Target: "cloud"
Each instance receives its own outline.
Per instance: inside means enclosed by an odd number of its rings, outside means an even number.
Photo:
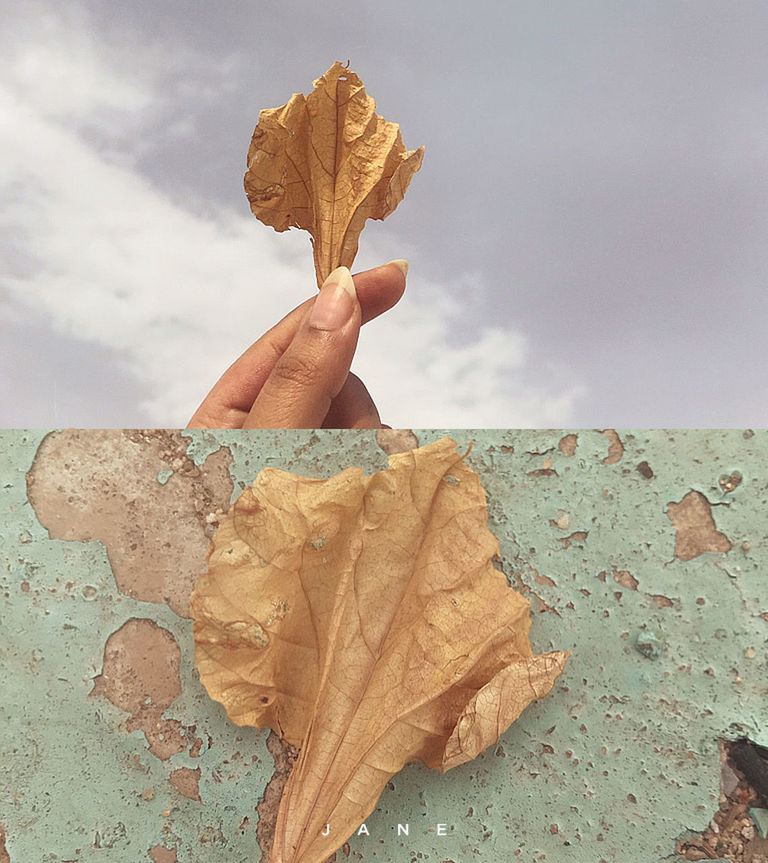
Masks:
[[[390,319],[372,322],[364,334],[364,348],[356,358],[353,368],[366,382],[381,411],[383,421],[395,427],[541,427],[566,425],[575,401],[586,392],[584,387],[558,378],[557,370],[544,362],[536,368],[531,362],[528,341],[521,332],[509,328],[485,327],[469,336],[461,328],[467,314],[457,296],[469,302],[472,295],[466,276],[459,275],[453,284],[437,285],[415,275],[409,275],[408,293]]]
[[[82,26],[66,29],[62,20],[49,14],[41,14],[38,41],[26,41],[14,48],[5,45],[6,50],[14,51],[7,65],[6,84],[37,114],[69,123],[86,120],[101,112],[117,111],[122,114],[139,111],[149,106],[152,96],[142,81],[123,76],[107,65],[107,48]]]
[[[147,68],[159,59],[153,50],[145,62],[133,57],[133,68],[146,70],[131,77],[125,66],[110,65],[110,46],[87,31],[87,20],[65,27],[48,12],[43,30],[55,29],[57,39],[45,39],[45,31],[20,45],[0,83],[0,194],[6,202],[0,220],[0,250],[9,264],[0,282],[8,297],[29,316],[47,318],[57,335],[118,352],[128,372],[147,394],[137,408],[157,425],[182,426],[218,376],[242,350],[314,289],[307,235],[294,231],[279,235],[245,215],[236,214],[211,202],[204,211],[180,190],[173,200],[138,171],[128,143],[109,146],[116,128],[137,128],[167,95],[157,92]],[[366,326],[354,369],[365,379],[387,422],[393,425],[446,426],[565,425],[581,388],[560,383],[552,371],[534,370],[524,336],[513,330],[490,326],[471,336],[461,332],[463,313],[456,299],[470,274],[458,274],[455,285],[432,285],[413,271],[404,301],[386,317]],[[55,375],[57,356],[46,357]],[[62,419],[77,426],[77,415]],[[368,246],[375,251],[382,233]]]

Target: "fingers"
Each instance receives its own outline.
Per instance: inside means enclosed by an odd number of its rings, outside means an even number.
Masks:
[[[361,380],[351,372],[347,378],[340,392],[333,400],[323,423],[323,428],[373,428],[377,429],[382,427],[379,413],[367,389]]]
[[[188,424],[192,428],[234,428],[241,427],[277,361],[287,349],[315,300],[311,298],[296,308],[246,350],[229,368],[214,386]],[[396,304],[404,292],[407,262],[398,260],[358,274],[353,277],[363,323],[375,318]]]
[[[340,392],[347,377],[357,342],[361,321],[361,311],[351,274],[346,267],[339,267],[330,274],[323,284],[312,306],[302,320],[294,338],[272,368],[243,424],[243,428],[306,428],[321,427],[334,397]]]

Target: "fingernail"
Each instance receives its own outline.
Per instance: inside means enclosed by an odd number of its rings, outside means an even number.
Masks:
[[[384,265],[392,264],[398,267],[401,271],[404,277],[407,277],[409,266],[409,262],[405,259],[396,259],[389,262]]]
[[[314,328],[322,330],[336,330],[341,328],[351,317],[356,299],[356,294],[353,280],[350,271],[347,267],[341,266],[332,271],[325,280],[315,301],[309,319],[309,325]]]

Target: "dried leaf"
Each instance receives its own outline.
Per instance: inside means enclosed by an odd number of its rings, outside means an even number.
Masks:
[[[288,103],[278,108],[262,110],[250,145],[244,184],[253,214],[279,232],[295,226],[311,232],[318,287],[337,266],[351,267],[357,251],[359,236],[367,219],[383,219],[393,212],[402,199],[412,177],[421,165],[424,149],[406,151],[397,125],[374,113],[375,103],[366,93],[360,77],[337,62],[323,76],[314,81],[314,91],[307,96],[295,93]]]
[[[486,526],[486,499],[478,477],[464,462],[453,441],[445,438],[426,447],[389,456],[390,469],[365,477],[359,468],[350,468],[327,480],[311,479],[265,468],[239,498],[215,536],[209,556],[209,571],[198,580],[192,599],[196,660],[204,685],[237,725],[269,726],[301,751],[285,788],[276,827],[271,863],[319,863],[340,846],[371,812],[389,778],[413,759],[443,771],[470,760],[493,743],[530,702],[549,693],[568,656],[560,650],[533,657],[529,640],[529,601],[508,586],[505,576],[491,565],[499,545]]]

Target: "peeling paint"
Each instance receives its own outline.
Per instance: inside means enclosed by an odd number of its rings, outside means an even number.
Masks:
[[[157,845],[148,850],[148,858],[155,863],[178,863],[177,853],[175,849],[170,849],[164,846]]]
[[[284,741],[274,732],[270,730],[266,743],[268,749],[274,760],[274,773],[265,787],[264,792],[257,806],[258,818],[258,842],[265,860],[267,859],[274,839],[274,832],[282,793],[289,776],[298,757],[298,750],[290,744]]]
[[[389,455],[414,449],[418,447],[419,443],[418,439],[411,429],[381,429],[376,432],[376,440],[381,449]]]
[[[112,571],[122,594],[151,602],[166,602],[177,614],[188,616],[189,595],[203,560],[214,528],[205,516],[227,511],[233,487],[227,469],[232,457],[222,449],[207,458],[202,469],[186,457],[187,442],[175,431],[84,431],[71,429],[49,434],[39,448],[27,477],[29,502],[51,538],[84,542],[99,540],[106,546]],[[158,485],[157,478],[168,471],[167,480]]]
[[[675,556],[684,561],[688,561],[707,552],[728,552],[731,548],[731,543],[725,534],[717,530],[711,511],[711,504],[704,495],[697,491],[691,491],[678,503],[672,502],[668,504],[667,513],[676,530],[675,549]]]
[[[613,429],[606,429],[601,432],[609,440],[608,455],[601,461],[605,465],[610,465],[618,463],[622,459],[624,452],[624,446],[617,432]]]
[[[639,581],[628,571],[624,570],[619,571],[614,567],[613,576],[615,581],[622,586],[630,590],[637,590]]]
[[[443,776],[412,763],[393,778],[366,824],[370,835],[356,835],[336,854],[339,860],[565,859],[606,860],[664,860],[687,830],[703,831],[717,806],[721,773],[718,740],[746,737],[768,746],[768,541],[764,508],[768,495],[768,432],[615,430],[623,455],[609,464],[613,438],[600,430],[448,430],[480,476],[488,495],[489,527],[500,541],[500,569],[533,603],[531,638],[535,650],[572,649],[571,665],[548,698],[531,706],[493,748]],[[0,662],[6,673],[1,685],[0,794],[0,863],[43,860],[152,860],[156,863],[257,861],[271,840],[269,817],[291,763],[274,734],[232,725],[202,690],[193,665],[191,622],[185,618],[187,589],[204,564],[207,541],[232,497],[266,465],[327,477],[354,463],[370,473],[387,465],[384,445],[375,432],[246,432],[2,432],[0,467]],[[398,446],[429,443],[444,432],[417,430],[400,436]],[[715,532],[727,540],[730,549],[703,549]],[[693,493],[695,506],[684,519],[676,509]],[[676,550],[681,532],[697,555]],[[409,836],[397,835],[397,824],[410,822]],[[156,478],[173,469],[164,486]]]
[[[125,726],[127,732],[142,730],[149,744],[149,751],[158,758],[165,760],[187,748],[187,741],[180,723],[176,720],[163,720],[162,715],[181,693],[180,668],[180,650],[172,633],[148,619],[131,618],[108,637],[104,651],[103,672],[96,677],[90,696],[105,696],[117,707],[131,714]]]
[[[573,433],[562,436],[558,443],[558,449],[564,454],[568,456],[572,456],[575,454],[578,443],[578,435]]]
[[[170,775],[169,781],[176,789],[181,794],[189,799],[201,802],[199,790],[199,783],[201,772],[200,768],[193,769],[185,767],[175,769]]]

